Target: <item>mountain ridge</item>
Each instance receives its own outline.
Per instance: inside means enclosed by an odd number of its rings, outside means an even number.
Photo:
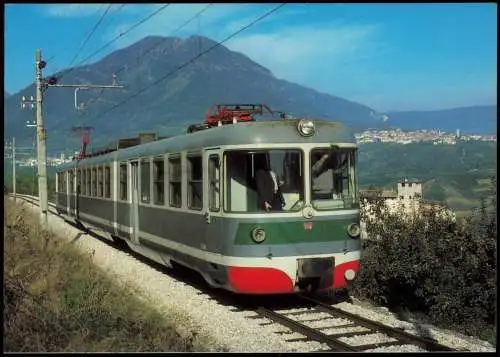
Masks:
[[[185,39],[174,37],[148,36],[131,45],[113,52],[92,64],[63,70],[55,74],[66,84],[111,84],[113,73],[118,72],[118,82],[126,87],[122,90],[82,90],[78,92],[78,103],[88,103],[87,109],[76,111],[74,107],[74,91],[60,88],[49,88],[44,99],[44,108],[49,150],[61,150],[68,147],[79,147],[79,138],[71,136],[71,128],[78,125],[93,126],[92,143],[108,141],[123,137],[131,137],[142,131],[155,131],[160,135],[174,135],[184,130],[187,125],[201,122],[207,109],[215,103],[265,103],[275,110],[282,110],[297,116],[307,115],[328,120],[339,120],[357,130],[369,127],[384,127],[401,121],[401,114],[389,113],[390,120],[386,123],[372,116],[374,110],[368,106],[275,77],[271,71],[239,52],[232,51],[221,45],[181,69],[177,69],[203,51],[218,43],[204,36],[192,36]],[[28,110],[19,111],[19,97],[34,95],[36,89],[31,85],[5,99],[5,135],[31,141],[34,133],[23,124],[32,117]],[[146,87],[140,95],[107,113],[110,108],[117,105]],[[158,80],[171,72],[163,82]]]

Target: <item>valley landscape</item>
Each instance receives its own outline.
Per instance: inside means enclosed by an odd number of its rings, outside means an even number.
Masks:
[[[78,100],[86,105],[85,109],[77,111],[74,107],[73,90],[68,88],[48,88],[44,108],[46,125],[49,135],[47,142],[49,156],[57,156],[61,151],[69,155],[79,150],[81,138],[70,130],[75,126],[93,126],[90,149],[102,147],[119,138],[132,137],[142,132],[154,132],[159,136],[170,136],[184,132],[188,125],[202,121],[207,109],[215,103],[265,103],[275,110],[281,110],[295,116],[306,116],[343,122],[357,132],[370,128],[380,129],[397,128],[404,130],[436,129],[452,133],[458,129],[465,134],[496,134],[496,106],[481,106],[429,111],[388,112],[386,121],[376,109],[284,80],[276,78],[271,71],[242,54],[219,46],[189,66],[174,72],[183,63],[196,56],[200,49],[212,47],[217,43],[207,37],[195,36],[185,38],[151,36],[110,54],[101,60],[87,66],[71,68],[53,74],[67,84],[111,83],[111,74],[117,73],[118,83],[126,88],[118,90],[80,90]],[[496,174],[496,143],[468,142],[455,145],[433,145],[426,143],[416,143],[405,145],[377,143],[360,145],[360,188],[373,187],[393,187],[398,179],[407,176],[425,180],[424,193],[428,199],[446,202],[454,209],[467,211],[479,204],[481,182]],[[19,105],[22,95],[27,97],[35,93],[32,85],[12,95],[5,92],[5,137],[15,136],[18,144],[32,146],[34,131],[23,124],[34,115],[28,110],[21,111]],[[149,86],[169,72],[173,72],[165,81],[143,92],[117,108],[112,109],[131,95]],[[441,160],[429,160],[430,156]]]
[[[452,351],[491,352],[496,350],[497,316],[497,6],[493,4],[143,4],[9,4],[5,6],[4,107],[4,352],[48,351],[67,352],[171,352],[387,352]],[[212,124],[225,118],[229,126],[149,144],[153,132],[158,140],[182,134],[193,124],[200,124],[213,104],[264,104],[281,115],[280,123],[233,125],[235,115],[244,121],[246,115],[237,110],[220,115]],[[312,149],[308,143],[352,142],[337,125],[285,121],[300,118],[341,122],[351,129],[357,148],[356,167],[352,166],[355,150],[343,148],[327,161],[326,149]],[[265,166],[253,149],[283,149],[282,144],[291,144],[280,163]],[[101,150],[120,139],[125,150],[107,155]],[[95,157],[75,157],[86,142],[85,131],[90,132],[89,152]],[[230,142],[234,152],[227,155],[222,144]],[[305,160],[295,153],[300,146],[308,156]],[[241,152],[243,140],[247,140],[250,153]],[[254,118],[269,121],[269,115]],[[309,187],[299,187],[303,178]]]

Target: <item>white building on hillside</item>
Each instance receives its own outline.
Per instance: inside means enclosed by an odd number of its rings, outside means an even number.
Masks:
[[[455,213],[440,203],[436,202],[425,202],[423,196],[422,181],[412,180],[405,178],[397,183],[397,191],[382,191],[377,193],[368,191],[362,192],[361,199],[361,209],[369,219],[375,219],[374,213],[370,212],[373,205],[373,198],[378,197],[383,199],[386,212],[393,214],[399,215],[406,219],[410,219],[416,215],[419,215],[433,207],[438,208],[438,213],[444,218],[450,218],[453,222],[456,220]],[[362,234],[362,238],[367,238],[366,226],[366,222],[361,222]]]

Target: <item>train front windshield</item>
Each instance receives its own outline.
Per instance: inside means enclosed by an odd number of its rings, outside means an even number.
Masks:
[[[310,170],[311,178],[311,203],[315,209],[320,210],[350,209],[359,207],[357,192],[356,173],[356,148],[338,148],[334,150],[330,148],[320,148],[311,150],[311,166]]]
[[[259,199],[259,188],[258,177],[264,177],[263,172],[273,171],[272,179],[260,180],[268,182],[260,185],[270,190],[278,191],[283,199],[281,204],[275,204],[281,207],[270,209],[269,212],[293,212],[301,209],[304,198],[304,159],[302,150],[294,149],[272,149],[268,150],[239,150],[229,151],[225,153],[226,167],[226,180],[225,211],[255,213],[265,211],[265,207]]]

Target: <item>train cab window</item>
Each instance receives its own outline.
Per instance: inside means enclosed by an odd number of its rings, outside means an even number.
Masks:
[[[349,209],[358,207],[357,185],[355,172],[356,162],[356,148],[324,148],[322,149],[313,149],[311,152],[311,195],[313,207],[319,210]]]
[[[104,197],[107,198],[111,198],[111,169],[109,165],[106,165],[104,168]]]
[[[150,203],[150,159],[143,159],[141,162],[141,202],[144,203]]]
[[[201,210],[203,207],[203,175],[202,156],[200,155],[193,156],[187,156],[188,162],[188,208],[196,210]]]
[[[181,161],[181,156],[175,156],[173,157],[169,157],[169,202],[171,207],[181,207],[182,203],[182,196]]]
[[[92,197],[97,197],[97,170],[96,168],[92,168],[91,170],[92,174]]]
[[[91,186],[91,169],[89,168],[86,169],[87,174],[86,189],[86,195],[90,197],[91,195],[92,197]]]
[[[98,178],[98,194],[97,192],[98,197],[102,198],[103,196],[103,168],[104,167],[100,166],[97,168]]]
[[[120,163],[120,200],[125,201],[127,201],[127,165],[126,163],[122,163],[121,165]]]
[[[164,161],[163,157],[159,157],[154,159],[153,164],[153,172],[154,182],[153,180],[154,188],[154,205],[164,205],[165,201],[164,196],[165,191],[164,178]]]
[[[244,213],[265,212],[265,202],[269,201],[273,208],[268,212],[291,211],[298,211],[303,207],[304,193],[304,178],[303,151],[296,149],[273,149],[269,150],[237,150],[225,152],[226,178],[226,191],[223,208],[227,211]]]
[[[220,162],[219,155],[211,155],[209,158],[208,174],[209,176],[209,207],[211,211],[219,211],[220,207]]]

